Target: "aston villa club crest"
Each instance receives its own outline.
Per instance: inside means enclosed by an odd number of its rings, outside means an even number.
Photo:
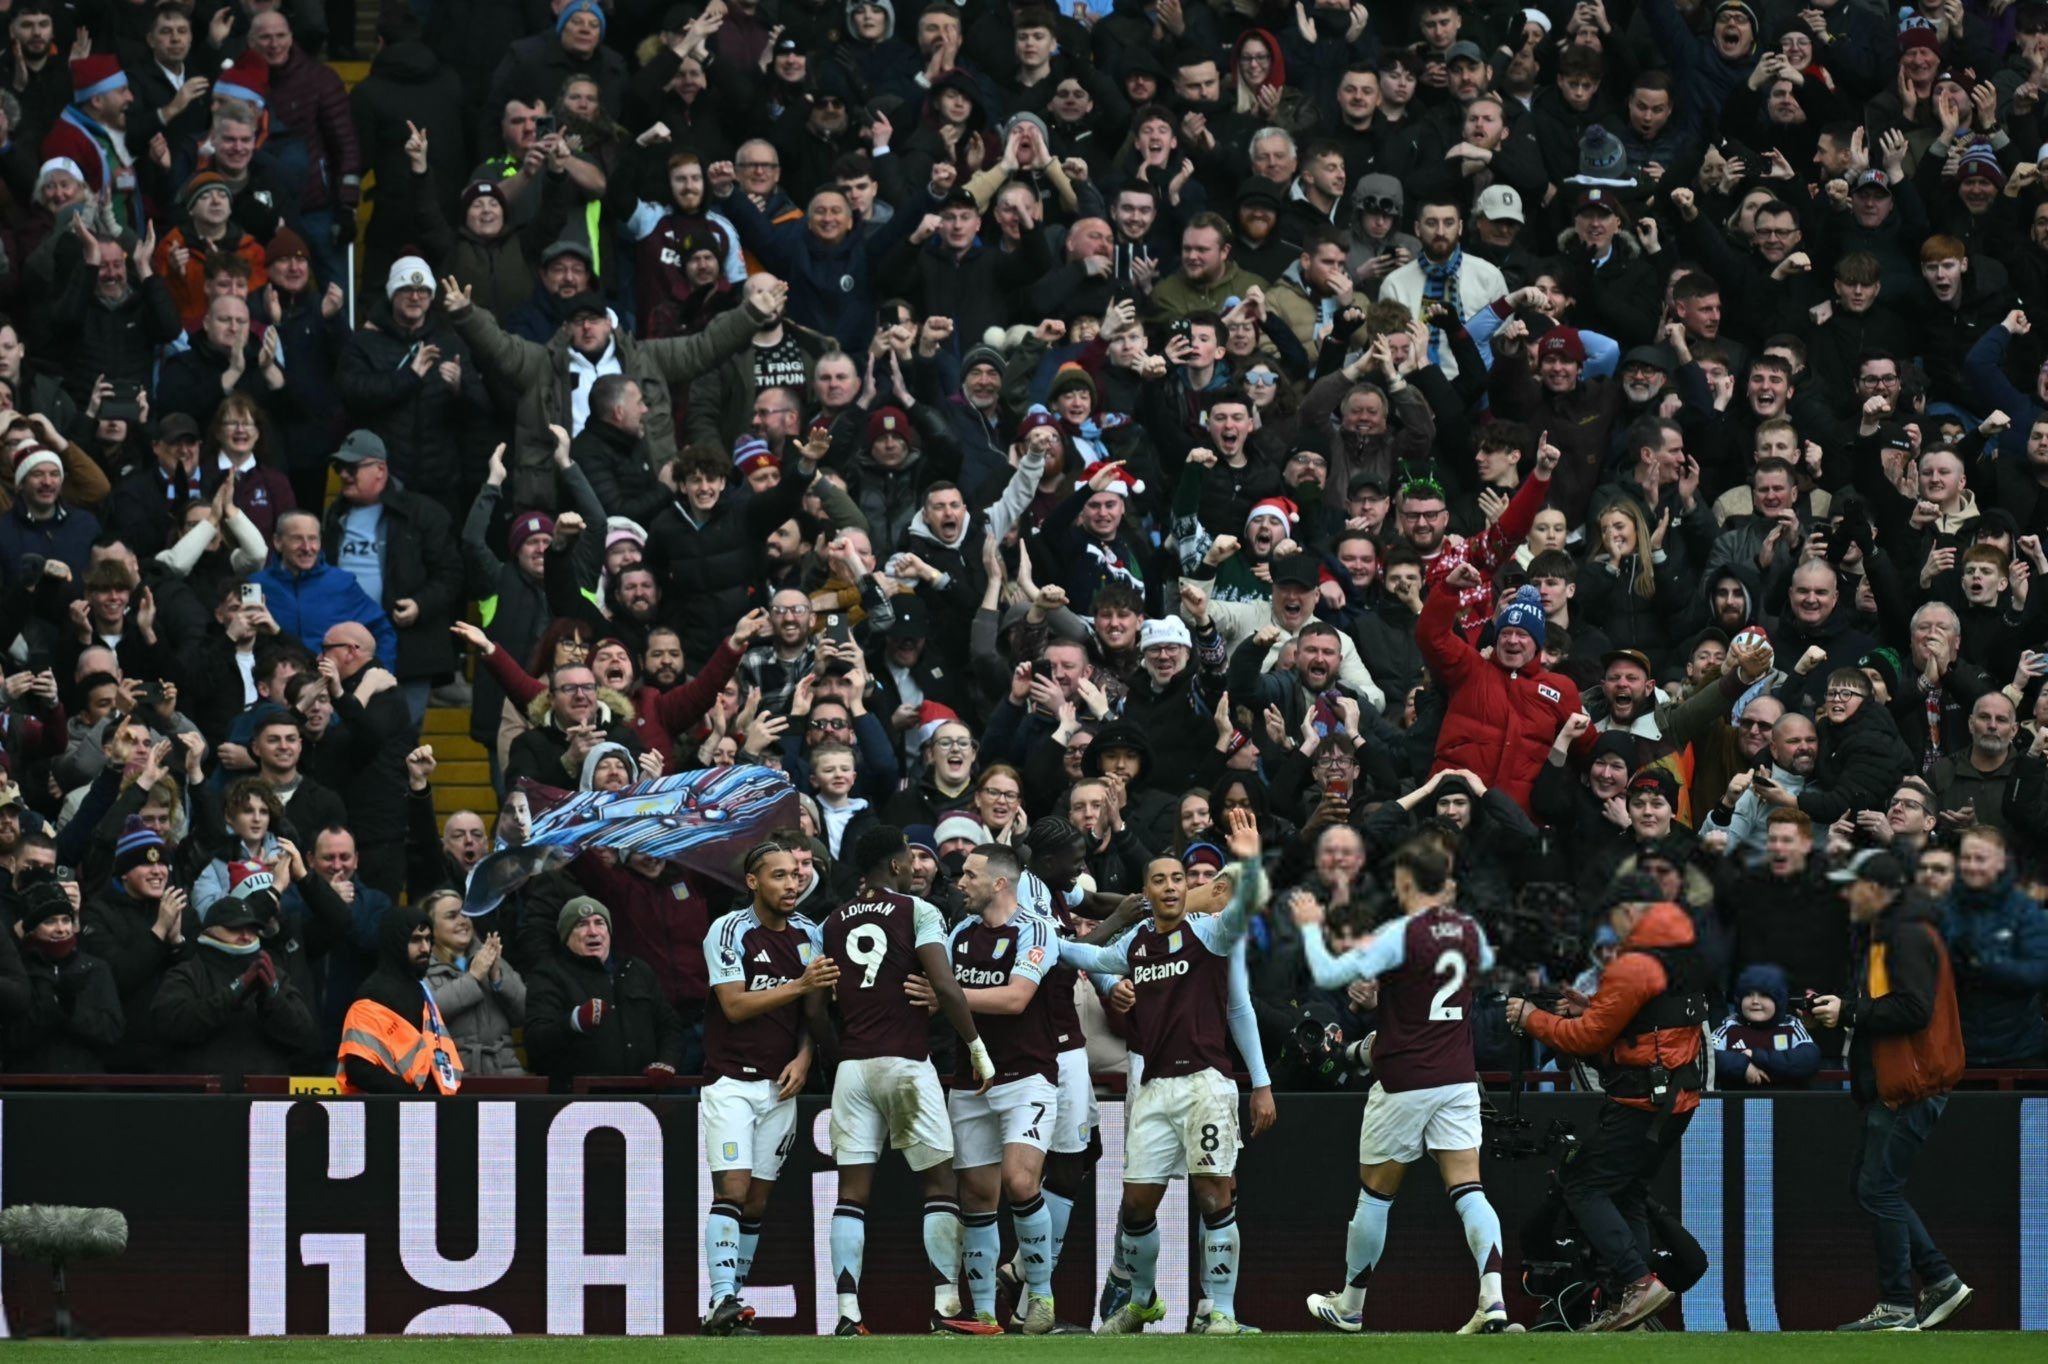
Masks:
[[[1182,930],[1176,930],[1168,936],[1167,946],[1169,953],[1176,953],[1182,948]]]

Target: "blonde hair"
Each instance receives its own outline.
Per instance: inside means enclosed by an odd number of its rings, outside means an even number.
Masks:
[[[1601,508],[1596,517],[1596,525],[1611,515],[1618,515],[1627,520],[1634,529],[1637,568],[1630,585],[1631,592],[1638,598],[1649,599],[1655,595],[1654,565],[1652,560],[1651,531],[1639,507],[1632,500],[1617,498]],[[1618,573],[1624,566],[1617,561],[1615,567]]]

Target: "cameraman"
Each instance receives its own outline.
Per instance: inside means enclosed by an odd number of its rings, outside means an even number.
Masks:
[[[1811,1017],[1820,1028],[1852,1028],[1849,1055],[1853,1097],[1863,1106],[1863,1135],[1851,1171],[1858,1204],[1874,1218],[1881,1299],[1868,1315],[1837,1329],[1844,1331],[1912,1331],[1940,1324],[1969,1301],[1972,1291],[1958,1278],[1903,1195],[1914,1161],[1930,1136],[1964,1067],[1964,1049],[1952,968],[1929,901],[1909,885],[1905,865],[1889,851],[1865,850],[1828,876],[1840,888],[1859,942],[1848,997],[1820,996],[1812,1000]],[[1917,1299],[1912,1287],[1915,1272],[1923,1285]]]
[[[1607,1277],[1603,1308],[1587,1330],[1621,1331],[1657,1314],[1675,1296],[1646,1265],[1643,1248],[1651,1245],[1647,1188],[1688,1127],[1703,1084],[1701,1026],[1707,1007],[1691,919],[1681,908],[1664,900],[1655,882],[1641,873],[1622,877],[1608,893],[1605,911],[1621,945],[1591,998],[1569,991],[1553,1015],[1518,997],[1506,1001],[1508,1024],[1562,1053],[1595,1060],[1605,1097],[1594,1133],[1569,1159],[1559,1177],[1566,1204],[1587,1237]]]

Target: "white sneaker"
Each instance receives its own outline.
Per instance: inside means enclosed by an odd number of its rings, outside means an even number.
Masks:
[[[1493,1334],[1506,1332],[1509,1328],[1508,1316],[1502,1303],[1480,1306],[1468,1321],[1457,1330],[1456,1334]]]
[[[1314,1318],[1341,1331],[1354,1334],[1363,1330],[1362,1313],[1346,1313],[1341,1304],[1341,1294],[1318,1294],[1310,1294],[1306,1300],[1307,1309]]]

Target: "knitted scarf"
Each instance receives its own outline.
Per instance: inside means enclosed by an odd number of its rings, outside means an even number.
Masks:
[[[1459,299],[1459,278],[1463,257],[1462,247],[1458,247],[1442,264],[1431,263],[1426,257],[1421,261],[1424,278],[1424,301],[1441,303],[1455,316],[1461,319],[1465,316]],[[1432,361],[1438,360],[1445,335],[1440,327],[1432,326],[1430,330],[1430,357]]]

